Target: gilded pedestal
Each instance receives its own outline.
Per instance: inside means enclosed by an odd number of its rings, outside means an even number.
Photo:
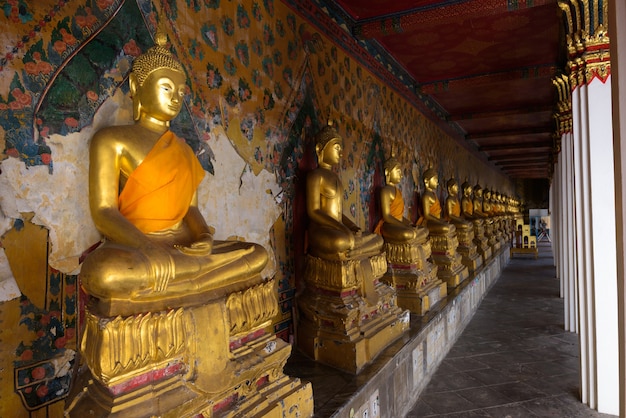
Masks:
[[[409,324],[409,312],[398,307],[395,290],[379,280],[387,270],[387,263],[384,254],[360,257],[348,260],[327,260],[307,255],[305,277],[306,288],[298,298],[301,316],[298,323],[297,336],[298,347],[306,354],[315,360],[352,373],[358,373],[379,354],[382,350],[408,330]]]
[[[66,416],[77,417],[222,417],[292,417],[313,416],[313,402],[311,385],[283,374],[282,370],[291,351],[290,346],[267,331],[278,309],[274,281],[263,282],[260,277],[256,286],[210,301],[203,305],[124,316],[110,312],[104,316],[92,299],[86,308],[85,325],[80,347],[83,363],[80,380],[87,382],[83,390],[68,400]]]
[[[470,275],[477,271],[483,265],[483,260],[477,249],[477,246],[474,241],[474,232],[472,224],[468,222],[465,227],[459,227],[457,224],[457,234],[459,245],[457,248],[457,252],[462,256],[462,264],[467,267]]]
[[[473,220],[474,234],[474,242],[477,246],[477,251],[482,256],[483,262],[484,266],[492,256],[491,246],[490,248],[487,237],[486,238],[485,233],[484,220],[480,219]]]
[[[427,260],[431,257],[432,252],[429,238],[421,241],[415,240],[411,242],[400,244],[385,242],[384,248],[389,269],[382,279],[396,289],[398,304],[401,307],[422,316],[447,295],[447,285],[437,277],[437,266]]]
[[[456,287],[469,276],[468,268],[462,264],[462,257],[457,251],[459,244],[456,232],[444,234],[435,234],[431,232],[430,236],[432,248],[432,259],[438,268],[438,277],[447,284],[448,291]]]
[[[485,235],[487,236],[489,245],[491,248],[492,254],[496,254],[500,251],[501,246],[500,242],[497,237],[497,233],[495,229],[494,222],[493,218],[487,218],[485,221]]]

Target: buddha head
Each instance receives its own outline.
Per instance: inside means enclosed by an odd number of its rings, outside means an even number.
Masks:
[[[402,177],[402,172],[401,168],[400,163],[393,155],[384,163],[384,171],[387,184],[393,185],[397,184],[401,181]]]
[[[476,185],[475,185],[473,190],[474,194],[475,197],[480,199],[481,198],[483,197],[483,192],[482,187],[478,184]]]
[[[455,178],[450,178],[447,182],[446,184],[449,196],[454,197],[458,197],[458,184]]]
[[[322,165],[325,164],[330,166],[338,164],[342,156],[342,150],[343,142],[341,137],[337,132],[332,125],[332,121],[328,121],[330,122],[315,135],[315,148],[318,159],[318,164]]]
[[[183,68],[179,61],[165,48],[167,41],[166,35],[158,31],[155,40],[156,44],[134,60],[129,77],[130,92],[133,99],[133,114],[136,121],[144,114],[163,122],[168,122],[176,117],[182,108],[184,95],[186,91],[186,76]]]
[[[462,191],[464,196],[467,197],[471,197],[472,193],[472,186],[468,183],[470,182],[465,181],[461,186]]]
[[[424,172],[423,177],[424,183],[427,190],[431,190],[432,191],[437,189],[438,185],[438,177],[437,173],[434,168],[430,167]]]

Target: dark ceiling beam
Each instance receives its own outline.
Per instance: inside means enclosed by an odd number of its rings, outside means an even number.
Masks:
[[[518,161],[517,163],[513,164],[508,164],[498,167],[504,170],[509,170],[517,168],[541,168],[545,167],[549,165],[549,161],[529,162]]]
[[[548,105],[548,106],[525,108],[520,108],[498,111],[467,113],[455,115],[450,115],[448,118],[449,121],[456,122],[472,120],[487,119],[499,118],[508,116],[529,115],[545,113],[554,113],[554,105]]]
[[[506,131],[502,131],[488,132],[476,134],[470,134],[466,135],[466,139],[476,141],[481,139],[502,138],[516,136],[532,135],[541,134],[545,134],[552,135],[553,132],[554,131],[547,127],[537,127],[539,128],[518,129]]]
[[[518,142],[507,144],[488,145],[484,145],[477,150],[485,152],[501,151],[505,151],[524,150],[530,148],[552,148],[552,141],[543,141],[539,142]]]
[[[479,147],[479,151],[486,152],[503,151],[522,150],[526,149],[543,148],[552,148],[552,141],[548,141],[536,142],[524,142],[510,143],[490,145],[484,145]]]
[[[528,67],[515,68],[508,71],[496,73],[481,74],[455,79],[443,80],[427,83],[420,84],[418,87],[423,94],[431,94],[446,93],[478,86],[487,85],[491,85],[495,83],[508,82],[521,79],[552,78],[558,74],[559,71],[558,66],[551,64]]]
[[[495,165],[501,168],[508,168],[517,165],[525,164],[529,167],[537,165],[544,165],[550,164],[550,160],[547,158],[542,158],[541,160],[533,159],[527,160],[521,159],[513,161],[508,161],[498,162],[496,161]]]
[[[547,167],[550,163],[548,161],[530,162],[519,161],[515,164],[510,164],[498,166],[499,169],[505,171],[514,170],[518,168],[543,168]]]
[[[410,9],[404,12],[370,18],[354,24],[352,30],[355,37],[361,39],[369,39],[395,33],[400,33],[415,27],[422,27],[441,26],[446,20],[462,18],[468,20],[497,15],[503,15],[508,12],[513,12],[524,9],[551,4],[556,4],[557,0],[512,1],[508,0],[472,0],[461,2],[456,2],[442,6],[434,5]]]
[[[500,166],[513,165],[523,163],[529,163],[534,164],[538,163],[547,164],[550,162],[550,155],[544,155],[540,157],[525,157],[527,158],[522,157],[515,159],[508,159],[500,161],[501,160],[491,160],[495,165]]]
[[[490,161],[504,161],[509,160],[530,159],[545,158],[550,155],[550,151],[538,151],[536,152],[526,152],[514,154],[496,155],[492,155],[487,159]]]

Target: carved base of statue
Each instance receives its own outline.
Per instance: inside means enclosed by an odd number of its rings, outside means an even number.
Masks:
[[[486,265],[488,261],[492,255],[491,247],[489,245],[487,237],[485,237],[485,233],[484,222],[482,219],[477,219],[473,221],[474,231],[474,243],[476,244],[478,253],[482,256],[483,265]]]
[[[485,235],[487,236],[489,245],[491,248],[492,254],[497,254],[501,248],[500,242],[497,238],[493,219],[490,218],[485,221]]]
[[[472,225],[468,222],[469,225],[463,228],[457,226],[457,234],[459,245],[457,248],[457,252],[462,256],[462,264],[468,268],[470,274],[472,274],[478,270],[483,264],[483,260],[481,256],[478,252],[476,244],[474,242],[474,231]]]
[[[398,307],[395,289],[378,280],[388,271],[384,253],[372,256],[363,256],[348,260],[327,260],[307,255],[305,275],[306,289],[297,300],[301,315],[298,325],[297,340],[298,347],[306,354],[315,360],[348,372],[357,374],[385,348],[409,329],[410,313]]]
[[[80,349],[84,363],[81,373],[86,386],[67,401],[66,417],[163,417],[268,416],[309,417],[313,415],[313,401],[311,384],[283,374],[283,368],[291,352],[291,346],[268,331],[272,319],[278,312],[274,280],[265,281],[259,275],[254,281],[256,285],[207,302],[203,305],[129,315],[104,316],[92,297],[85,310],[85,326]]]
[[[447,284],[441,281],[437,275],[437,266],[428,261],[432,254],[430,242],[427,238],[420,241],[416,240],[402,244],[397,244],[385,242],[384,248],[389,269],[382,279],[396,289],[398,305],[403,308],[419,315],[424,315],[443,298],[447,295]]]
[[[462,264],[462,257],[457,251],[459,244],[456,233],[442,234],[435,234],[431,232],[430,236],[432,248],[432,259],[438,268],[438,277],[447,284],[448,291],[456,287],[466,279],[468,278],[469,274],[468,268]]]

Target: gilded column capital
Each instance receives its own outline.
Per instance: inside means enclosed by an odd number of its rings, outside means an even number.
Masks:
[[[600,79],[604,84],[610,74],[610,40],[608,34],[602,24],[595,30],[594,35],[589,35],[584,38],[584,51],[582,56],[585,65],[584,69],[585,81],[588,85],[596,78]]]

